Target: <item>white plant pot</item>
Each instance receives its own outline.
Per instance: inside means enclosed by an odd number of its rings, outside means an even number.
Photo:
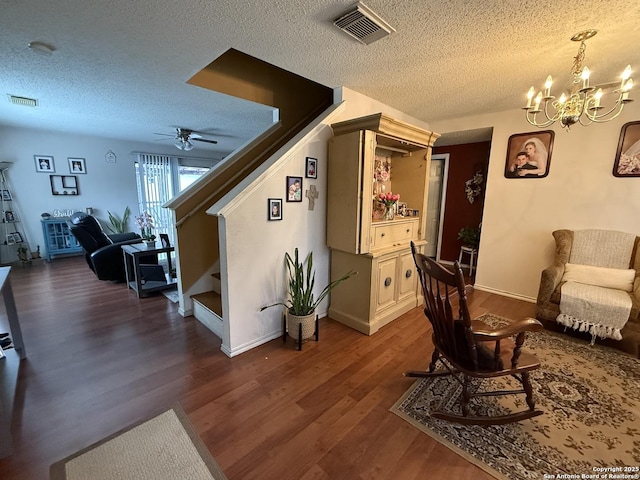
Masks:
[[[315,321],[316,315],[315,311],[309,315],[303,316],[292,315],[287,309],[286,313],[287,329],[288,335],[298,341],[299,329],[299,325],[302,324],[302,341],[311,338],[315,333]]]

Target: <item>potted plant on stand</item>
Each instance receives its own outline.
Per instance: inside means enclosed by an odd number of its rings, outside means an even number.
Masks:
[[[320,303],[333,289],[358,272],[351,271],[324,287],[319,296],[314,298],[313,290],[315,282],[315,273],[313,269],[313,256],[311,251],[304,262],[300,262],[298,248],[295,248],[293,259],[288,253],[284,254],[289,275],[288,290],[288,302],[280,302],[260,308],[261,310],[279,305],[285,306],[286,330],[291,337],[298,340],[300,350],[302,341],[307,339],[317,334],[316,315],[316,308]]]

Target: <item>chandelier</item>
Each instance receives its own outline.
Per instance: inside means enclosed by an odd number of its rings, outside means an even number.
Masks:
[[[536,95],[534,87],[530,88],[527,95],[527,104],[524,108],[527,120],[531,125],[543,128],[549,126],[558,120],[567,130],[576,123],[586,126],[594,122],[601,123],[614,119],[621,113],[625,104],[633,101],[629,96],[629,91],[633,85],[630,64],[625,68],[621,76],[621,81],[599,86],[590,86],[589,82],[590,74],[589,68],[583,64],[585,57],[586,46],[585,41],[597,34],[597,30],[585,30],[574,35],[570,40],[580,42],[578,52],[574,59],[571,71],[572,81],[571,87],[558,98],[551,95],[552,77],[548,76],[544,85],[544,90]],[[601,103],[603,95],[603,89],[613,88],[613,93],[617,95],[615,102],[605,108]]]

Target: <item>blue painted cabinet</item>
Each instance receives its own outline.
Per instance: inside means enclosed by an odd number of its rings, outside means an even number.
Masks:
[[[63,217],[41,220],[46,253],[45,258],[50,262],[53,256],[73,254],[77,254],[82,253],[83,249],[78,242],[69,229],[67,222],[68,218]]]

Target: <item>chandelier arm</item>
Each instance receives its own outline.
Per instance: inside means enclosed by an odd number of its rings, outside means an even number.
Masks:
[[[536,119],[537,114],[535,112],[531,118],[530,117],[530,113],[528,110],[526,113],[526,119],[531,126],[536,126],[542,128],[549,126],[554,123],[554,120],[550,120],[546,122],[542,123],[538,123]]]
[[[619,95],[618,99],[617,99],[612,108],[608,111],[599,115],[596,109],[592,115],[587,107],[585,110],[586,116],[594,122],[598,123],[602,123],[610,120],[615,118],[620,115],[623,109],[625,104],[622,100],[622,95]],[[612,116],[610,116],[616,109],[620,110]]]

